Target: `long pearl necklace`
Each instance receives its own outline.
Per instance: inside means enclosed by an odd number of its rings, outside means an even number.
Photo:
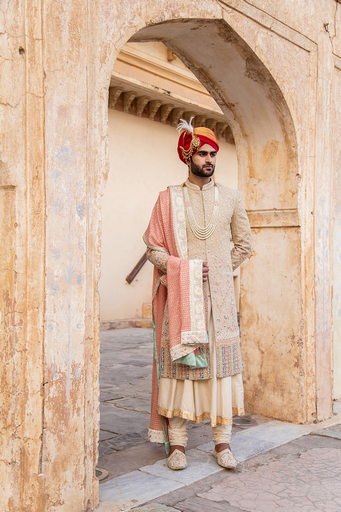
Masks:
[[[186,186],[183,187],[186,209],[190,226],[193,233],[196,237],[201,240],[205,240],[209,238],[213,233],[216,227],[218,219],[219,213],[219,191],[217,185],[214,185],[215,195],[214,206],[211,218],[209,224],[204,228],[200,227],[197,223],[195,219],[192,207],[190,201],[188,191]]]

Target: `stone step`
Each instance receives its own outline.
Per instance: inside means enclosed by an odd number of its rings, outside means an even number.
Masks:
[[[135,319],[127,319],[110,321],[104,322],[106,321],[100,323],[100,330],[103,331],[113,329],[138,328],[153,328],[152,320],[147,318],[137,318]]]
[[[152,319],[152,304],[150,303],[144,303],[142,307],[142,318],[145,319]]]

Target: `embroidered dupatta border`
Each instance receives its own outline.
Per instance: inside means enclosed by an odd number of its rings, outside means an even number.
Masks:
[[[180,312],[181,324],[185,323],[187,329],[182,330],[179,343],[174,346],[170,346],[170,354],[173,362],[185,356],[194,351],[195,347],[208,344],[205,322],[205,312],[203,292],[202,269],[202,260],[188,260],[188,247],[186,225],[185,203],[183,193],[183,186],[170,186],[169,188],[173,227],[173,233],[180,259],[187,260],[188,270],[184,271],[180,268],[180,279],[179,283],[180,301],[187,305],[186,299],[181,294],[182,287],[180,283],[182,279],[188,280],[189,287],[188,291],[189,307],[188,315],[186,319],[186,309],[181,307]]]
[[[205,326],[205,309],[203,293],[202,274],[202,261],[198,260],[189,260],[189,287],[190,311],[191,327],[190,331],[183,331],[181,334],[181,345],[192,344],[204,344],[208,343]],[[176,243],[179,255],[184,259],[188,259],[188,247],[186,225],[185,203],[183,193],[183,186],[169,186],[172,212],[173,228]]]
[[[186,224],[185,205],[183,195],[182,186],[169,186],[172,213],[173,227],[175,240],[179,256],[184,259],[188,259],[188,248],[187,239]]]

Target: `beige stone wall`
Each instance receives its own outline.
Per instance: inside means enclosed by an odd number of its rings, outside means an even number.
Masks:
[[[101,302],[100,322],[118,319],[136,318],[142,316],[142,304],[151,301],[152,275],[152,266],[148,261],[130,285],[124,280],[146,250],[142,236],[148,224],[152,208],[160,191],[166,189],[168,185],[182,183],[187,177],[187,167],[178,159],[177,150],[178,133],[174,127],[109,109],[108,125],[109,129],[110,171],[102,202],[102,231],[101,276],[99,283],[99,291]],[[215,179],[225,185],[234,188],[238,188],[238,171],[235,146],[220,140],[220,148]],[[131,146],[133,140],[133,151]]]
[[[108,89],[116,58],[127,41],[162,40],[179,56],[210,92],[226,116],[234,132],[239,168],[239,185],[253,225],[255,249],[241,276],[242,292],[253,289],[241,311],[246,367],[246,398],[250,410],[301,423],[330,416],[333,381],[333,292],[333,234],[336,209],[334,194],[340,151],[338,76],[340,72],[341,34],[340,5],[332,0],[315,0],[309,3],[291,0],[275,3],[268,0],[229,0],[93,1],[18,0],[0,4],[1,44],[1,152],[0,211],[5,215],[1,234],[5,238],[1,252],[1,355],[2,393],[0,480],[5,483],[0,496],[0,509],[9,512],[84,512],[98,505],[98,484],[93,471],[97,461],[98,397],[99,301],[97,286],[100,275],[101,199],[109,167],[108,148]]]

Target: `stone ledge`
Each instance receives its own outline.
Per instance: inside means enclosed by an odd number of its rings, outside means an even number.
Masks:
[[[258,211],[252,210],[247,211],[248,216],[251,228],[259,228],[282,227],[300,227],[300,221],[299,217],[298,210],[294,209],[283,210],[259,210]]]
[[[100,330],[103,331],[116,329],[137,328],[151,328],[153,327],[151,319],[138,318],[136,319],[127,319],[108,321],[100,322]]]

